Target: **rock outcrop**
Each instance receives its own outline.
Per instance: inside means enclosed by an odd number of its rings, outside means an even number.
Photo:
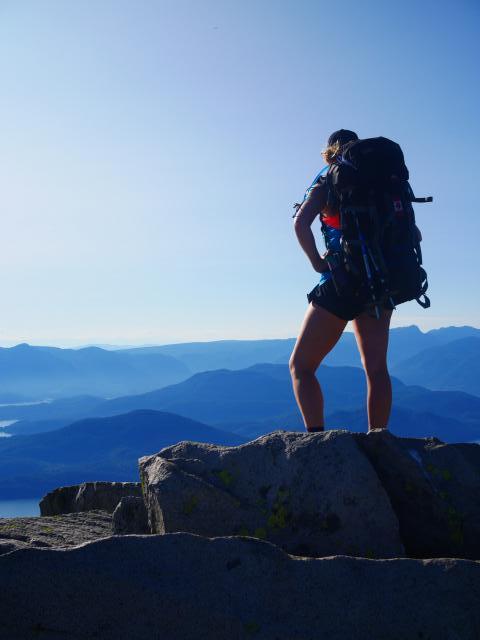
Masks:
[[[266,539],[297,555],[322,556],[341,554],[368,557],[397,557],[405,555],[399,533],[398,522],[387,495],[373,467],[359,446],[354,435],[345,431],[332,431],[322,434],[306,434],[283,431],[277,431],[238,447],[226,447],[202,443],[182,442],[155,455],[140,459],[140,470],[152,533],[187,531],[207,536],[250,535]]]
[[[17,640],[71,638],[197,640],[201,638],[243,640],[317,640],[322,637],[331,640],[477,640],[480,636],[480,562],[473,560],[480,557],[480,445],[446,445],[434,439],[401,439],[383,431],[360,435],[341,430],[314,434],[276,431],[241,446],[229,447],[185,441],[139,460],[141,483],[91,483],[58,489],[42,499],[42,511],[65,514],[32,518],[0,519],[0,639]]]
[[[118,535],[137,534],[145,534],[150,533],[148,521],[148,515],[143,498],[131,496],[127,496],[122,498],[113,513],[112,520],[112,529],[114,533]]]
[[[4,518],[0,519],[0,555],[17,549],[29,547],[69,547],[112,535],[112,516],[108,512],[95,510],[86,512],[75,513],[48,517],[32,517]]]
[[[401,537],[408,556],[417,558],[454,557],[480,559],[480,446],[476,444],[445,444],[433,438],[423,439],[397,438],[387,431],[368,434],[357,434],[356,438],[372,464],[388,496],[398,519]]]
[[[104,640],[150,640],[154,638],[173,640],[223,639],[242,640],[320,640],[373,640],[477,640],[480,634],[480,563],[462,560],[371,560],[340,556],[321,559],[293,557],[269,542],[249,537],[208,538],[186,533],[164,535],[112,537],[69,550],[29,549],[0,556],[0,582],[2,589],[0,615],[2,639],[15,640],[78,638],[100,638]]]
[[[247,535],[268,539],[290,553],[317,557],[338,554],[380,558],[407,556],[420,558],[443,557],[480,558],[480,446],[473,444],[446,445],[435,439],[402,439],[383,431],[361,434],[339,431],[311,434],[283,431],[276,431],[241,446],[229,447],[201,443],[181,442],[152,456],[141,458],[139,462],[151,533],[164,533],[186,531],[206,536]]]
[[[112,513],[122,498],[128,496],[142,497],[141,483],[129,482],[98,482],[86,482],[82,484],[57,488],[44,496],[39,504],[41,516],[51,516],[69,513],[74,513],[98,509]]]

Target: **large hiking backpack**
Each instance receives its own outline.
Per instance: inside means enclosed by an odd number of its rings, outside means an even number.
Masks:
[[[341,236],[341,250],[335,253],[329,252],[326,256],[338,295],[349,293],[365,301],[365,307],[379,317],[385,302],[392,307],[403,302],[415,299],[424,309],[430,306],[429,298],[425,294],[428,287],[427,275],[422,265],[422,254],[419,241],[412,202],[431,202],[432,198],[415,198],[408,181],[409,174],[400,145],[383,137],[352,141],[347,144],[337,162],[330,166],[326,179],[328,190],[328,205],[340,212]]]

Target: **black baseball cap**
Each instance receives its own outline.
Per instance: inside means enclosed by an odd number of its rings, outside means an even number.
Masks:
[[[335,145],[333,144],[338,143],[342,146],[348,142],[353,141],[359,139],[357,134],[353,131],[344,129],[340,129],[331,134],[327,141],[328,146]]]

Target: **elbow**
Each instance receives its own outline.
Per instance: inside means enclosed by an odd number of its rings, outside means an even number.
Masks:
[[[308,229],[310,228],[310,226],[306,221],[301,218],[296,218],[294,222],[294,229],[297,236],[303,233]]]

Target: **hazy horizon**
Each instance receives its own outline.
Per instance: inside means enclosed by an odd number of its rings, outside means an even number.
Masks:
[[[147,347],[163,346],[176,344],[207,343],[212,342],[235,341],[255,341],[285,339],[296,339],[296,334],[282,337],[270,337],[238,338],[220,338],[208,340],[176,340],[146,343],[142,342],[121,342],[113,343],[101,342],[97,343],[93,342],[77,342],[72,341],[71,343],[63,342],[35,343],[26,341],[16,342],[9,344],[0,344],[0,348],[9,348],[23,344],[27,344],[30,346],[49,346],[63,348],[79,348],[94,347],[116,349]],[[440,327],[434,327],[430,329],[423,329],[417,325],[412,324],[391,327],[396,329],[416,327],[424,334],[432,330],[445,329],[453,327],[461,328],[466,327],[480,330],[480,328],[473,325],[448,325]],[[344,331],[352,334],[353,332],[349,324]]]

